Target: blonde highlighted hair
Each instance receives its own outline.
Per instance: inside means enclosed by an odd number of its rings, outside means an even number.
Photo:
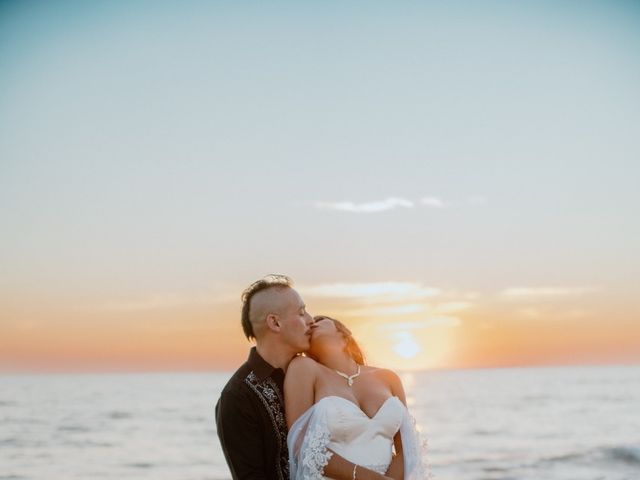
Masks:
[[[241,322],[244,333],[248,340],[256,339],[251,321],[251,315],[250,308],[252,299],[255,294],[261,291],[272,288],[277,289],[291,288],[293,284],[292,280],[287,275],[274,274],[270,274],[253,283],[243,291],[241,297],[242,303]]]

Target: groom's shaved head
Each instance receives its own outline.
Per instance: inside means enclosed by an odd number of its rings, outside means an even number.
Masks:
[[[245,336],[249,339],[254,339],[260,335],[265,325],[264,321],[267,315],[274,313],[281,314],[286,308],[290,301],[286,293],[292,287],[292,282],[289,277],[282,275],[277,275],[271,274],[251,284],[242,294],[242,325]]]
[[[263,331],[266,326],[265,318],[270,314],[283,315],[291,303],[289,292],[289,287],[272,287],[256,293],[251,300],[249,317],[255,338],[261,337]]]

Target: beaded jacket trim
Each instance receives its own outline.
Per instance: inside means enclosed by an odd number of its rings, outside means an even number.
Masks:
[[[277,445],[277,454],[278,458],[275,464],[279,465],[278,474],[278,478],[282,480],[289,480],[289,464],[287,446],[287,430],[283,408],[284,402],[279,388],[271,377],[267,377],[264,381],[260,382],[253,371],[243,381],[253,390],[260,399],[268,412],[275,432],[276,432],[275,438]]]

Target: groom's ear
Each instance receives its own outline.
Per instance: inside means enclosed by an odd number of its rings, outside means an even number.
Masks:
[[[278,315],[274,314],[268,314],[266,318],[266,324],[269,329],[276,332],[279,332],[281,328],[280,325],[279,318],[278,320]]]

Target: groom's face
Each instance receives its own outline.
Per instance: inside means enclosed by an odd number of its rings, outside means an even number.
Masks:
[[[307,351],[310,345],[311,327],[313,320],[312,316],[307,312],[304,302],[298,292],[289,287],[285,293],[287,301],[287,306],[280,316],[279,319],[282,327],[281,331],[283,341],[289,346],[297,352]]]

